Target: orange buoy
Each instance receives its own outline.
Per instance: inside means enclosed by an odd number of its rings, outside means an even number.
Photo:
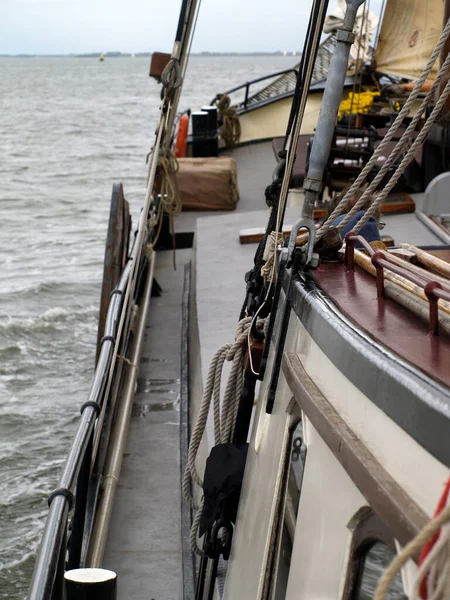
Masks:
[[[174,154],[176,158],[180,158],[185,157],[186,153],[189,118],[188,114],[183,113],[180,118],[176,140]]]

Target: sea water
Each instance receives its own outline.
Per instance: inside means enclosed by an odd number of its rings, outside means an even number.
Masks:
[[[160,86],[148,76],[149,58],[107,58],[104,62],[86,58],[0,58],[0,598],[25,599],[46,515],[48,493],[57,486],[59,474],[80,417],[78,408],[86,400],[93,374],[97,322],[105,238],[113,182],[122,182],[135,222],[145,195],[146,172],[145,158],[151,147],[158,118]],[[291,68],[298,58],[278,56],[254,57],[228,57],[191,57],[180,107],[197,109],[209,103],[215,95],[241,83],[278,70]]]

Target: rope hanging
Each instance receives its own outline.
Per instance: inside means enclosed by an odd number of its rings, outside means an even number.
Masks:
[[[227,148],[234,148],[239,142],[241,134],[241,127],[238,116],[236,112],[236,107],[230,105],[231,103],[229,96],[225,94],[219,94],[217,97],[218,101],[217,106],[219,115],[219,119],[222,123],[220,130],[220,134]]]
[[[245,317],[238,322],[234,343],[221,346],[211,360],[203,396],[198,415],[191,437],[188,455],[188,460],[182,483],[182,493],[184,498],[196,512],[192,525],[190,541],[193,552],[199,555],[203,555],[203,551],[197,544],[197,533],[203,506],[203,501],[196,503],[192,492],[192,485],[203,486],[203,481],[197,471],[196,460],[199,448],[205,431],[211,404],[213,404],[214,444],[228,443],[232,441],[241,391],[243,386],[243,362],[248,333],[251,327],[252,317]],[[232,363],[231,369],[222,400],[221,395],[222,372],[225,360]],[[265,322],[261,320],[258,324],[258,328],[262,329]]]
[[[161,183],[160,190],[162,207],[165,213],[173,217],[180,213],[182,208],[178,185],[177,176],[179,165],[171,149],[168,149],[160,158],[159,163],[161,170]]]

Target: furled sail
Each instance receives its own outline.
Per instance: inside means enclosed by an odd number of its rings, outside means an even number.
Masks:
[[[414,80],[419,77],[435,46],[442,30],[444,9],[444,0],[387,0],[379,38],[375,53],[377,69],[390,75]],[[438,67],[437,62],[431,75],[434,79]]]

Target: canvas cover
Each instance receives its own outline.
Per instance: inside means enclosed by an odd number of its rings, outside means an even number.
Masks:
[[[387,0],[378,42],[375,53],[378,70],[394,76],[415,80],[420,76],[439,38],[443,26],[444,0]],[[438,60],[429,78],[434,78],[438,68]]]
[[[177,179],[183,210],[234,210],[239,199],[236,165],[235,159],[229,156],[214,158],[178,158],[179,168]]]

